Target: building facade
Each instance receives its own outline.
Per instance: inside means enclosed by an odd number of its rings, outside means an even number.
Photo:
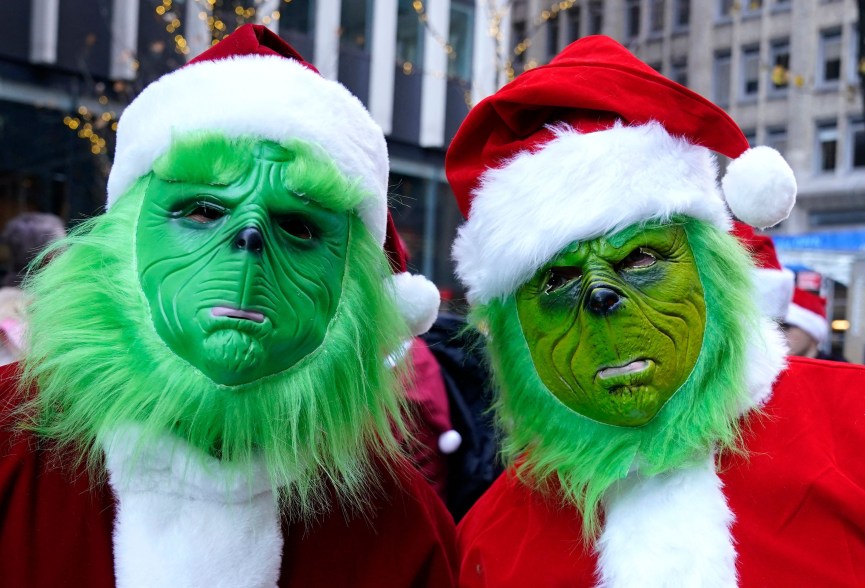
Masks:
[[[105,184],[113,150],[113,130],[123,109],[148,82],[180,66],[244,22],[264,24],[291,42],[326,77],[340,81],[362,100],[386,134],[391,160],[391,207],[412,259],[410,265],[436,282],[446,297],[460,297],[461,290],[453,275],[449,251],[460,217],[444,176],[444,150],[466,114],[473,100],[494,90],[498,78],[486,72],[486,84],[471,84],[476,65],[492,48],[477,48],[476,28],[486,29],[485,2],[478,0],[324,0],[23,0],[0,3],[0,225],[18,212],[36,210],[55,212],[72,221],[97,213],[104,202]]]

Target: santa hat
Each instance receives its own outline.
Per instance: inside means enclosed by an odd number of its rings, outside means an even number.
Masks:
[[[572,43],[547,65],[528,71],[472,109],[455,136],[446,156],[446,172],[466,222],[460,229],[453,251],[458,274],[466,285],[469,302],[485,302],[513,291],[570,242],[595,238],[637,223],[686,215],[730,229],[728,208],[740,220],[759,227],[771,226],[787,217],[795,200],[796,184],[791,170],[779,153],[767,147],[750,148],[740,129],[724,111],[697,94],[661,76],[612,39],[594,35]],[[723,180],[723,198],[716,182],[716,165],[711,150],[733,159]]]
[[[387,148],[383,133],[360,101],[338,82],[325,79],[290,45],[264,26],[244,25],[181,68],[154,81],[126,108],[118,124],[115,159],[108,181],[108,207],[122,196],[138,178],[148,173],[156,159],[168,151],[174,137],[199,130],[218,130],[230,137],[252,136],[276,142],[296,139],[318,145],[328,154],[339,170],[363,189],[366,195],[355,211],[380,244],[384,244],[389,215],[387,210],[388,160]],[[431,292],[404,270],[391,278],[399,307],[413,331],[425,332],[434,319],[427,317],[438,310],[437,290],[434,303]]]
[[[384,135],[361,102],[339,83],[323,78],[296,50],[270,30],[260,25],[244,25],[181,68],[152,82],[125,110],[118,123],[115,158],[108,180],[108,207],[124,194],[137,179],[150,171],[155,160],[167,151],[175,136],[200,130],[218,130],[230,137],[252,136],[280,143],[292,138],[319,145],[348,178],[358,181],[367,194],[356,211],[380,244],[384,242],[387,208],[388,156]]]
[[[753,227],[734,220],[732,233],[749,252],[755,265],[752,276],[757,297],[757,304],[763,314],[777,321],[784,321],[787,314],[794,287],[794,273],[790,270],[781,266],[772,240],[769,236],[756,234]]]
[[[440,303],[440,295],[437,287],[422,275],[413,275],[407,272],[408,253],[403,241],[398,232],[392,217],[388,214],[384,247],[392,270],[391,285],[397,299],[400,312],[407,323],[411,332],[415,336],[425,333],[430,329],[437,316]]]
[[[829,332],[826,309],[826,299],[818,295],[796,287],[784,322],[790,325],[798,327],[810,335],[813,339],[819,343],[823,342],[827,337]]]

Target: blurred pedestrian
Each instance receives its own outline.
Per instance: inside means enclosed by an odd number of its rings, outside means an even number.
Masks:
[[[10,220],[3,231],[2,238],[9,251],[9,267],[3,281],[3,285],[0,289],[0,366],[19,360],[24,344],[26,300],[20,285],[31,263],[43,249],[55,241],[64,237],[66,233],[63,221],[56,215],[48,213],[23,213]]]

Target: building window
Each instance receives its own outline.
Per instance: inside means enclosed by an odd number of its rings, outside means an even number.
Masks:
[[[848,143],[850,146],[850,167],[854,169],[865,169],[865,121],[861,118],[851,120],[849,127],[849,138]]]
[[[551,14],[546,24],[546,45],[547,61],[549,61],[556,56],[559,50],[558,38],[559,28],[559,13],[558,12]]]
[[[743,49],[742,54],[742,78],[741,95],[743,99],[753,99],[757,97],[759,86],[760,64],[759,46],[750,46]]]
[[[819,123],[817,127],[817,168],[819,172],[830,172],[836,169],[838,137],[837,124],[833,121],[831,122]]]
[[[306,34],[308,35],[314,33],[314,12],[315,4],[314,0],[302,2],[293,1],[282,6],[279,11],[280,15],[279,24],[280,32],[290,32]]]
[[[448,69],[448,76],[467,81],[471,79],[472,70],[473,48],[474,6],[452,2],[450,6],[450,24],[448,42],[453,51],[449,54]]]
[[[689,26],[690,16],[690,10],[691,4],[690,0],[674,0],[673,9],[673,23],[674,29],[679,30],[687,28]]]
[[[688,86],[688,72],[687,70],[688,66],[687,57],[681,57],[675,58],[671,61],[671,73],[670,78],[675,82],[684,86]]]
[[[591,0],[588,5],[589,19],[589,35],[601,34],[603,27],[603,4],[601,0]]]
[[[745,16],[759,13],[762,10],[763,2],[762,0],[742,0],[741,5],[742,3],[743,12]]]
[[[766,145],[773,148],[783,156],[786,154],[787,148],[787,131],[786,127],[768,127],[766,133]]]
[[[640,18],[641,14],[640,5],[640,0],[626,0],[626,38],[635,38],[639,36],[640,30]]]
[[[569,42],[575,41],[581,37],[581,13],[580,6],[573,6],[568,10],[567,15],[568,30],[567,30]]]
[[[729,51],[723,51],[715,53],[713,68],[713,89],[712,94],[714,103],[722,107],[729,106],[730,100],[731,55]]]
[[[369,52],[369,40],[372,20],[371,16],[372,2],[368,0],[364,0],[356,2],[341,2],[340,31],[340,42],[342,46]]]
[[[413,7],[411,0],[398,0],[397,21],[396,58],[399,63],[403,65],[403,69],[409,73],[416,67],[422,67],[424,40],[424,27],[418,14]]]
[[[771,92],[776,94],[785,92],[789,84],[789,72],[790,50],[789,40],[785,39],[772,42],[770,49],[770,63],[772,67],[770,74],[770,83],[769,87]]]
[[[789,10],[791,7],[791,0],[773,0],[773,10]]]
[[[822,31],[820,35],[819,56],[818,66],[819,70],[817,76],[818,83],[824,85],[833,84],[837,84],[840,79],[841,67],[841,32],[839,28],[826,31]]]
[[[733,9],[735,3],[734,0],[718,0],[718,15],[719,19],[723,20],[731,18]]]
[[[756,129],[752,129],[743,129],[742,132],[745,137],[747,142],[750,147],[754,147],[756,143]]]
[[[526,46],[524,45],[527,41],[526,37],[527,33],[527,26],[524,20],[512,22],[512,42],[513,48],[512,69],[516,72],[521,72],[524,70],[526,55]]]
[[[658,34],[662,33],[664,29],[665,9],[665,0],[650,0],[649,9],[649,16],[650,20],[649,25],[649,31],[653,34]]]

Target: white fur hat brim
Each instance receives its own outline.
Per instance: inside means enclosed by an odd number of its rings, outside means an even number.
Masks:
[[[727,231],[731,221],[716,182],[717,169],[714,156],[708,149],[671,136],[660,124],[652,122],[641,126],[614,125],[611,129],[582,134],[568,127],[557,128],[553,139],[535,151],[522,152],[500,166],[486,171],[473,195],[469,218],[460,228],[453,249],[458,275],[467,287],[467,297],[470,303],[483,303],[514,291],[566,246],[575,241],[591,239],[621,230],[631,225],[654,220],[665,221],[676,215],[685,215],[707,221]]]
[[[299,140],[319,146],[349,180],[356,181],[368,194],[356,210],[371,233],[383,244],[385,234],[388,169],[387,148],[382,130],[373,120],[361,102],[339,83],[324,78],[295,60],[277,56],[244,55],[227,59],[195,62],[168,74],[146,87],[124,112],[118,124],[115,160],[108,181],[108,207],[124,194],[138,178],[148,173],[156,159],[167,151],[174,137],[196,131],[218,131],[230,137],[250,136],[281,143],[291,140]]]

